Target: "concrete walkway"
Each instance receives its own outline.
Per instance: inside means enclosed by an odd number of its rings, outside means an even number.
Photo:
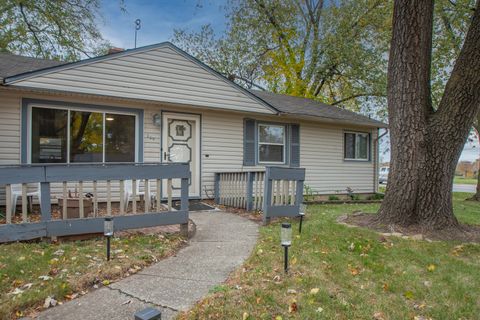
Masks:
[[[189,245],[180,251],[176,256],[168,258],[136,274],[105,287],[94,291],[82,297],[43,312],[39,315],[38,319],[60,319],[64,320],[73,319],[133,319],[134,313],[147,307],[153,307],[162,311],[162,320],[172,318],[180,311],[188,310],[197,301],[206,295],[212,287],[222,283],[234,269],[241,265],[250,254],[257,240],[258,226],[254,223],[239,216],[218,211],[191,212],[190,217],[195,223],[197,228],[195,236],[191,239]]]

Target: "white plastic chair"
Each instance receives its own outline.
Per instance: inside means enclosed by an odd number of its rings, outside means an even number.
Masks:
[[[22,184],[12,184],[11,187],[11,195],[12,211],[12,215],[14,215],[16,210],[17,199],[22,197]],[[40,205],[41,204],[40,187],[40,183],[38,183],[37,188],[37,190],[32,192],[27,192],[27,198],[31,198],[30,203],[30,205],[33,200],[33,197],[37,197]]]
[[[124,183],[124,208],[126,212],[130,201],[134,202],[133,197],[133,181],[131,180],[125,180]],[[138,179],[136,182],[136,194],[137,196],[146,194],[144,192],[140,192],[139,188],[140,186],[140,182]]]

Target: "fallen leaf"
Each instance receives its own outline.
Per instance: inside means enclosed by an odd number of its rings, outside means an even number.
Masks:
[[[103,280],[102,283],[104,286],[108,286],[110,283],[110,281],[108,280]]]
[[[375,312],[373,316],[374,319],[377,320],[385,320],[385,317],[383,313],[381,312]]]
[[[350,272],[353,276],[357,276],[360,272],[359,272],[358,268],[352,268],[351,267]]]
[[[24,284],[21,288],[22,290],[26,290],[31,288],[33,285],[33,283],[26,283],[28,284]]]
[[[313,288],[310,290],[310,294],[317,294],[319,292],[319,288]]]
[[[294,265],[297,263],[297,258],[295,257],[291,260],[291,264]]]
[[[316,310],[316,312],[320,313],[323,312],[324,309],[322,307],[318,307]]]
[[[431,264],[427,266],[427,270],[430,272],[431,272],[435,271],[436,267],[434,264]]]
[[[18,288],[14,288],[16,289],[12,292],[10,293],[13,295],[18,295],[23,293],[24,291]]]
[[[242,318],[243,320],[247,320],[249,316],[250,315],[246,312],[244,312]]]
[[[124,302],[123,301],[122,305],[126,305],[131,303],[131,300],[128,300]]]
[[[382,287],[385,292],[387,292],[389,289],[389,285],[386,283],[384,283]]]
[[[275,320],[283,320],[282,316],[279,315],[275,317]]]
[[[26,259],[25,256],[21,256],[16,260],[18,261],[22,261]]]
[[[40,279],[44,281],[47,281],[52,279],[50,276],[46,275],[42,275],[38,277]]]
[[[414,295],[412,291],[408,291],[404,292],[404,297],[409,300],[412,300],[414,297]]]
[[[297,294],[297,291],[294,289],[288,289],[287,292],[287,294],[293,294],[293,295]]]
[[[290,303],[289,308],[289,313],[293,313],[297,312],[298,308],[296,301],[297,300],[294,300]]]

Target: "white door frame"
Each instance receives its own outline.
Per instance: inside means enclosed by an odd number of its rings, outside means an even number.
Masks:
[[[168,152],[168,119],[175,119],[191,121],[195,121],[195,130],[191,133],[194,135],[195,145],[195,150],[192,156],[196,159],[194,168],[191,168],[192,180],[192,184],[189,189],[189,197],[200,197],[201,191],[201,176],[200,172],[201,150],[200,140],[201,128],[201,116],[197,114],[193,114],[169,112],[162,112],[162,152],[161,156],[162,162],[169,162],[164,157],[165,152]],[[166,188],[166,181],[164,179],[162,197],[167,197]],[[180,197],[179,190],[173,190],[173,197]],[[197,182],[195,188],[193,185],[193,179]]]

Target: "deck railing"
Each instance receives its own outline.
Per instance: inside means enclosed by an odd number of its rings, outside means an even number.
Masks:
[[[265,171],[223,172],[215,173],[215,201],[217,204],[250,210],[262,210],[264,215],[264,222],[268,222],[271,217],[282,216],[295,216],[299,214],[299,209],[303,199],[303,187],[305,176],[305,169],[301,168],[267,167]]]
[[[190,177],[189,166],[185,164],[173,164],[143,163],[141,164],[86,164],[11,166],[0,167],[0,185],[5,185],[5,224],[0,225],[0,243],[21,240],[28,240],[44,237],[75,235],[103,232],[103,216],[112,216],[115,230],[121,230],[165,225],[180,224],[182,233],[188,232],[188,181]],[[28,184],[35,183],[39,185],[40,221],[30,223],[27,212]],[[21,185],[22,219],[17,223],[12,223],[13,204],[11,200],[12,185]],[[78,218],[69,219],[67,214],[69,197],[67,193],[67,184],[75,181],[75,188],[78,195]],[[53,183],[60,196],[58,205],[62,207],[60,217],[52,218],[52,196],[51,187]],[[180,210],[172,210],[172,191],[174,179],[180,181]],[[143,212],[139,213],[137,207],[138,190],[137,186],[143,179]],[[161,197],[162,181],[164,181],[168,197],[167,205],[164,210],[161,204]],[[106,202],[106,209],[99,215],[98,204],[100,184],[102,191],[102,196]],[[88,212],[84,206],[85,193],[90,193],[93,204],[92,212]],[[113,197],[119,202],[118,210],[112,210]],[[125,203],[131,199],[131,211],[127,215]],[[114,190],[112,186],[114,181],[118,187]],[[127,187],[130,193],[124,192]]]

